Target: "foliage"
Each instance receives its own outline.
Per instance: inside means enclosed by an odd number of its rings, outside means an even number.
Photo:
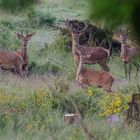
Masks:
[[[71,48],[69,45],[71,36],[63,36],[59,34],[59,31],[43,28],[49,25],[54,25],[59,19],[72,18],[81,19],[85,18],[83,15],[85,8],[84,0],[79,1],[55,0],[56,1],[46,0],[48,4],[39,6],[34,9],[27,9],[26,11],[13,15],[5,12],[1,14],[0,21],[1,25],[5,27],[4,31],[0,33],[0,48],[14,51],[18,49],[19,41],[15,35],[15,30],[33,30],[37,33],[28,44],[29,66],[30,76],[23,80],[19,78],[7,71],[1,71],[0,78],[0,139],[9,140],[21,139],[32,140],[30,139],[39,140],[53,139],[64,140],[83,140],[87,139],[83,130],[79,124],[70,125],[64,124],[63,115],[66,113],[75,113],[76,111],[74,103],[75,102],[81,113],[83,118],[83,122],[95,137],[95,139],[108,140],[125,140],[140,139],[136,128],[124,126],[123,127],[115,126],[106,122],[106,116],[118,112],[122,118],[126,118],[123,113],[127,107],[128,97],[125,93],[130,94],[136,91],[134,75],[135,71],[133,71],[133,78],[131,82],[128,82],[124,77],[122,64],[118,56],[110,59],[109,66],[114,77],[118,77],[114,86],[117,92],[109,94],[98,88],[93,87],[89,87],[86,89],[81,89],[75,81],[75,72],[76,68],[71,53]],[[100,69],[97,65],[89,67],[91,68]],[[35,29],[31,29],[31,27],[37,28]],[[83,11],[79,10],[83,9]]]
[[[9,10],[11,12],[13,12],[18,11],[27,7],[35,3],[37,0],[27,0],[29,1],[23,0],[0,0],[0,6],[2,9]]]
[[[31,61],[29,64],[29,69],[30,73],[29,71],[30,75],[34,73],[43,74],[45,71],[49,73],[49,72],[55,75],[61,71],[61,69],[59,65],[54,64],[50,62],[46,62],[46,63],[42,65],[38,64],[34,61]]]
[[[140,15],[138,11],[140,5],[140,1],[139,0],[135,0],[131,1],[131,0],[126,1],[122,1],[114,0],[115,1],[109,0],[104,1],[100,0],[89,0],[90,4],[90,14],[91,18],[97,18],[95,19],[105,20],[105,22],[107,26],[111,26],[116,27],[118,25],[127,24],[127,23],[131,24],[134,30],[137,34],[140,34],[140,31],[139,22],[140,21],[136,20],[140,18]],[[117,11],[116,8],[116,4],[117,6]]]
[[[128,104],[131,100],[131,96],[129,95],[125,95],[121,93],[114,93],[111,95],[107,95],[102,98],[101,97],[100,105],[102,109],[101,114],[103,116],[109,116],[115,114],[120,114],[124,111],[128,109]]]
[[[18,47],[17,47],[19,44],[18,40],[14,37],[16,36],[12,36],[10,35],[14,33],[8,28],[9,27],[4,26],[4,32],[3,30],[0,34],[0,48],[4,49],[13,50],[17,50]]]
[[[58,49],[60,51],[64,53],[69,53],[71,50],[71,46],[69,46],[70,42],[70,36],[64,36],[60,34],[61,35],[59,35],[55,37],[55,41],[52,43],[50,47],[52,47],[54,49]]]
[[[35,27],[39,27],[50,26],[54,24],[56,20],[56,16],[55,18],[51,13],[44,11],[32,9],[30,9],[30,11],[28,13],[28,18],[31,24],[31,26],[35,28]]]
[[[102,117],[100,117],[100,113],[107,111],[112,105],[111,111],[103,115],[108,115],[111,113],[116,113],[116,107],[120,107],[121,113],[126,107],[126,103],[130,100],[129,96],[123,95],[122,93],[118,93],[110,95],[97,88],[90,87],[84,91],[80,90],[74,93],[70,93],[68,88],[64,93],[56,89],[56,90],[41,88],[32,91],[31,88],[24,96],[18,94],[20,93],[13,94],[13,92],[7,93],[7,89],[0,88],[0,125],[0,130],[4,133],[0,133],[0,137],[9,132],[10,129],[10,134],[14,132],[17,135],[25,135],[29,140],[29,137],[34,138],[34,136],[37,136],[36,139],[40,139],[40,133],[43,140],[47,136],[51,137],[55,137],[57,132],[57,139],[66,139],[66,135],[68,132],[67,138],[74,138],[72,139],[78,138],[84,140],[85,138],[79,125],[68,126],[63,123],[63,113],[72,113],[76,111],[73,102],[75,102],[83,116],[86,120],[85,123],[88,122],[90,129],[95,130],[92,132],[98,132],[94,135],[99,138],[101,137],[105,140],[110,137],[115,137],[114,136],[118,137],[117,133],[120,133],[119,128],[112,128],[116,130],[111,130],[110,126],[101,121]],[[127,134],[125,131],[133,132],[126,128],[123,128],[124,134],[123,136]],[[94,124],[90,122],[89,118],[94,119]],[[106,135],[105,137],[101,135]],[[113,138],[116,140],[118,138]],[[63,133],[65,130],[65,134]],[[100,131],[100,136],[99,134]]]

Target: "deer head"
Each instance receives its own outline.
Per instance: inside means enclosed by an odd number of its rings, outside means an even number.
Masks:
[[[79,25],[80,23],[77,22],[79,21],[75,21],[75,25],[74,23],[73,25],[69,23],[71,22],[67,19],[66,21],[66,25],[68,29],[69,29],[71,33],[75,34],[79,34],[80,35],[82,33],[87,29],[88,25],[85,23],[84,22],[84,26],[81,30]]]
[[[99,41],[96,37],[94,43],[95,48],[96,47],[100,47],[105,48],[107,40],[105,37],[100,43]]]
[[[100,44],[100,48],[101,47],[105,48],[106,44],[106,40],[107,41],[105,37],[101,42]]]
[[[125,43],[128,37],[129,29],[127,28],[124,30],[123,31],[120,27],[118,31],[120,39],[122,43]]]
[[[21,33],[17,32],[14,33],[17,35],[18,39],[19,37],[21,47],[26,47],[28,42],[35,33],[36,32],[34,32],[30,34],[29,35],[27,30],[27,34],[28,35],[24,36],[22,30]]]

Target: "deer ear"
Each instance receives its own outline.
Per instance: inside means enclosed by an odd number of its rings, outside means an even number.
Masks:
[[[34,32],[30,34],[25,37],[28,41],[29,40],[31,39],[31,37],[36,33]]]
[[[15,32],[15,33],[20,40],[22,38],[25,37],[17,32]]]
[[[100,44],[100,47],[105,47],[106,43],[106,39],[103,39]]]

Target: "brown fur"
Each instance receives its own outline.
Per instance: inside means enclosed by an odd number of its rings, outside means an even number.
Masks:
[[[0,68],[6,70],[14,70],[12,71],[17,72],[23,79],[22,65],[23,67],[23,58],[17,54],[13,52],[7,51],[0,51]]]
[[[85,63],[88,64],[92,64],[99,63],[103,70],[104,70],[108,72],[110,71],[109,67],[107,66],[107,62],[109,55],[109,51],[101,47],[87,47],[79,44],[79,37],[86,29],[87,31],[87,27],[88,27],[86,23],[84,23],[84,25],[83,29],[79,30],[79,26],[80,25],[76,24],[76,28],[70,24],[69,20],[66,20],[66,25],[69,30],[70,30],[72,37],[72,52],[75,63],[78,65],[80,60],[79,55],[76,50],[77,48],[81,51],[82,55],[84,52],[85,58]],[[102,42],[101,43],[102,45]]]
[[[22,57],[24,62],[22,69],[24,71],[24,75],[27,76],[28,76],[28,64],[29,58],[27,52],[27,44],[30,39],[31,39],[32,35],[34,35],[34,33],[24,36],[22,33],[16,33],[16,34],[20,41],[20,48],[16,53]]]
[[[98,71],[87,69],[83,67],[84,59],[84,58],[83,54],[79,51],[78,52],[80,56],[80,61],[77,68],[76,77],[76,81],[78,81],[80,85],[84,86],[82,87],[87,86],[96,86],[102,88],[106,91],[108,92],[112,92],[111,88],[114,80],[113,76],[107,72],[103,71]]]
[[[125,66],[125,75],[126,79],[128,75],[129,76],[129,80],[130,80],[131,66],[133,63],[134,65],[135,66],[137,70],[136,74],[136,78],[138,76],[138,72],[140,67],[140,48],[132,47],[128,47],[127,43],[126,45],[126,40],[127,38],[125,34],[120,34],[121,44],[121,53],[120,57],[123,62],[124,62]]]
[[[79,35],[75,33],[72,33],[73,42],[72,45],[72,53],[74,58],[75,64],[76,62],[77,66],[80,60],[79,55],[76,50],[77,47],[80,50],[83,55],[84,52],[85,56],[85,64],[93,64],[98,63],[102,68],[104,70],[108,72],[110,71],[109,66],[108,68],[107,63],[109,55],[109,51],[101,47],[86,47],[82,45],[79,45]]]

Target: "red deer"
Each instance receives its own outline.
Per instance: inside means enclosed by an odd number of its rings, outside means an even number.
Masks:
[[[84,66],[83,66],[85,62],[83,61],[85,61],[85,57],[80,50],[77,49],[77,53],[79,54],[80,60],[77,68],[76,75],[76,81],[78,81],[78,82],[82,87],[91,86],[96,86],[102,88],[106,91],[108,92],[112,92],[111,88],[113,83],[114,79],[112,75],[105,71],[97,71],[84,68]]]
[[[85,64],[92,64],[99,63],[103,70],[104,70],[108,72],[110,71],[109,67],[107,66],[107,62],[109,55],[109,51],[101,47],[87,47],[83,45],[79,45],[79,34],[83,33],[86,29],[87,27],[86,23],[85,26],[82,30],[78,31],[74,28],[73,28],[69,25],[69,21],[67,19],[66,21],[66,25],[71,32],[72,36],[72,53],[74,58],[75,64],[76,62],[77,66],[80,60],[79,54],[77,53],[76,48],[79,48],[81,52],[85,52]]]
[[[14,71],[12,72],[16,73],[20,75],[20,77],[24,78],[23,72],[22,70],[23,62],[23,58],[21,56],[14,52],[7,51],[1,50],[0,53],[0,68],[4,70]],[[0,31],[3,31],[3,29],[0,29]]]
[[[23,35],[21,31],[21,33],[15,32],[20,41],[20,48],[16,53],[22,57],[24,62],[22,69],[26,77],[27,75],[28,77],[28,60],[29,58],[28,59],[27,48],[27,44],[28,42],[35,33],[32,33],[28,35],[28,32],[26,36]]]
[[[127,38],[127,34],[126,34],[121,31],[120,33],[121,47],[121,54],[120,56],[122,61],[124,62],[125,66],[125,75],[126,79],[128,76],[130,81],[130,76],[132,63],[136,68],[137,70],[136,73],[136,77],[138,76],[138,72],[140,67],[140,48],[136,47],[129,47],[126,42]]]

